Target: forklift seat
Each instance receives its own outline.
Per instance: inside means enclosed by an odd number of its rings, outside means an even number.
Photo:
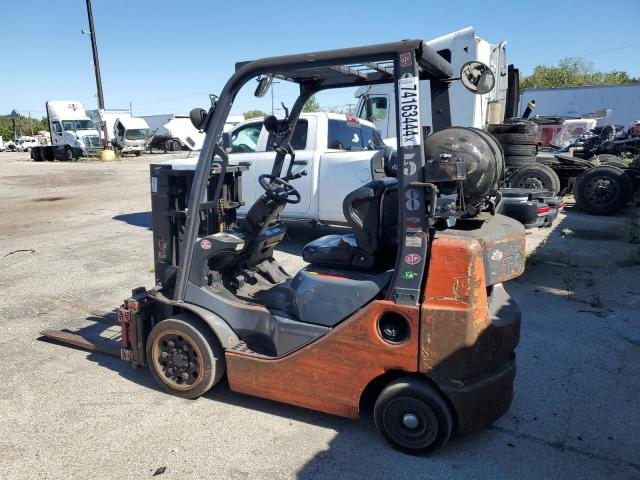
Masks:
[[[356,269],[389,268],[394,264],[398,241],[398,178],[385,178],[372,181],[358,188],[346,196],[343,202],[343,213],[354,234],[325,236],[308,243],[303,250],[303,259],[311,264]]]

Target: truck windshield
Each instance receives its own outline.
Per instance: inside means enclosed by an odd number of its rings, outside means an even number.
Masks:
[[[129,140],[145,140],[148,136],[149,129],[127,129],[125,133],[125,138]]]
[[[334,149],[351,151],[370,150],[374,150],[384,147],[384,144],[373,127],[356,122],[329,119],[328,143],[327,144],[329,149]]]
[[[96,130],[91,120],[86,120],[63,120],[62,123],[63,129],[67,131],[86,130]]]

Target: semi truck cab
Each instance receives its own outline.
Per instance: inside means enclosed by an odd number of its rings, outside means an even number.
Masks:
[[[125,117],[116,119],[114,126],[113,131],[114,136],[112,142],[115,148],[119,149],[123,153],[132,153],[139,157],[145,148],[146,142],[149,135],[149,127],[144,119],[140,118]]]
[[[51,141],[53,146],[62,147],[67,153],[71,152],[74,157],[85,156],[93,153],[97,150],[102,148],[102,141],[98,131],[92,120],[88,117],[83,107],[82,103],[74,101],[47,101],[46,107],[51,135]]]

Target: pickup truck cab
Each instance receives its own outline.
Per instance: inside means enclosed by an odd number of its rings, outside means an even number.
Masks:
[[[292,146],[296,155],[293,173],[307,171],[306,175],[291,182],[302,196],[301,203],[288,205],[283,214],[284,219],[297,220],[307,220],[331,223],[344,223],[345,219],[342,210],[342,199],[355,188],[372,180],[371,160],[374,153],[385,145],[376,133],[373,123],[342,114],[320,112],[302,114],[292,138]],[[251,162],[251,167],[242,176],[243,197],[246,204],[238,211],[243,215],[263,192],[258,183],[258,176],[271,172],[275,156],[273,138],[263,127],[263,119],[256,119],[237,126],[231,133],[231,157],[232,163]]]
[[[385,146],[375,129],[373,123],[343,114],[320,112],[302,114],[293,133],[291,144],[295,152],[294,173],[306,171],[306,175],[291,182],[301,194],[301,203],[288,205],[281,215],[283,219],[339,224],[346,223],[342,208],[342,201],[347,194],[372,179],[372,158],[377,151]],[[272,137],[263,126],[263,118],[255,118],[239,124],[230,133],[229,157],[232,164],[250,163],[250,167],[242,176],[242,195],[245,205],[238,210],[239,215],[244,215],[263,191],[258,182],[258,176],[271,172],[275,156]],[[196,158],[164,161],[175,170],[195,169]]]

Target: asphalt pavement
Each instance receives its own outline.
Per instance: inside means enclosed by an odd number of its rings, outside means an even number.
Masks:
[[[526,236],[529,255],[526,273],[506,286],[524,312],[513,406],[505,416],[478,433],[453,439],[444,449],[429,457],[409,457],[390,448],[376,432],[369,413],[354,421],[230,392],[227,386],[221,383],[200,400],[188,401],[165,394],[155,383],[150,373],[108,356],[71,349],[38,339],[44,328],[86,328],[91,309],[114,310],[134,287],[153,285],[148,164],[170,158],[165,155],[144,156],[111,163],[89,162],[30,162],[25,154],[0,153],[0,372],[0,479],[135,479],[156,477],[162,479],[386,479],[463,478],[572,479],[640,479],[640,267],[634,248],[626,240],[626,217],[592,217],[569,208],[552,229],[540,229]],[[291,272],[304,265],[298,255],[304,243],[320,234],[308,226],[293,225],[276,255]]]

